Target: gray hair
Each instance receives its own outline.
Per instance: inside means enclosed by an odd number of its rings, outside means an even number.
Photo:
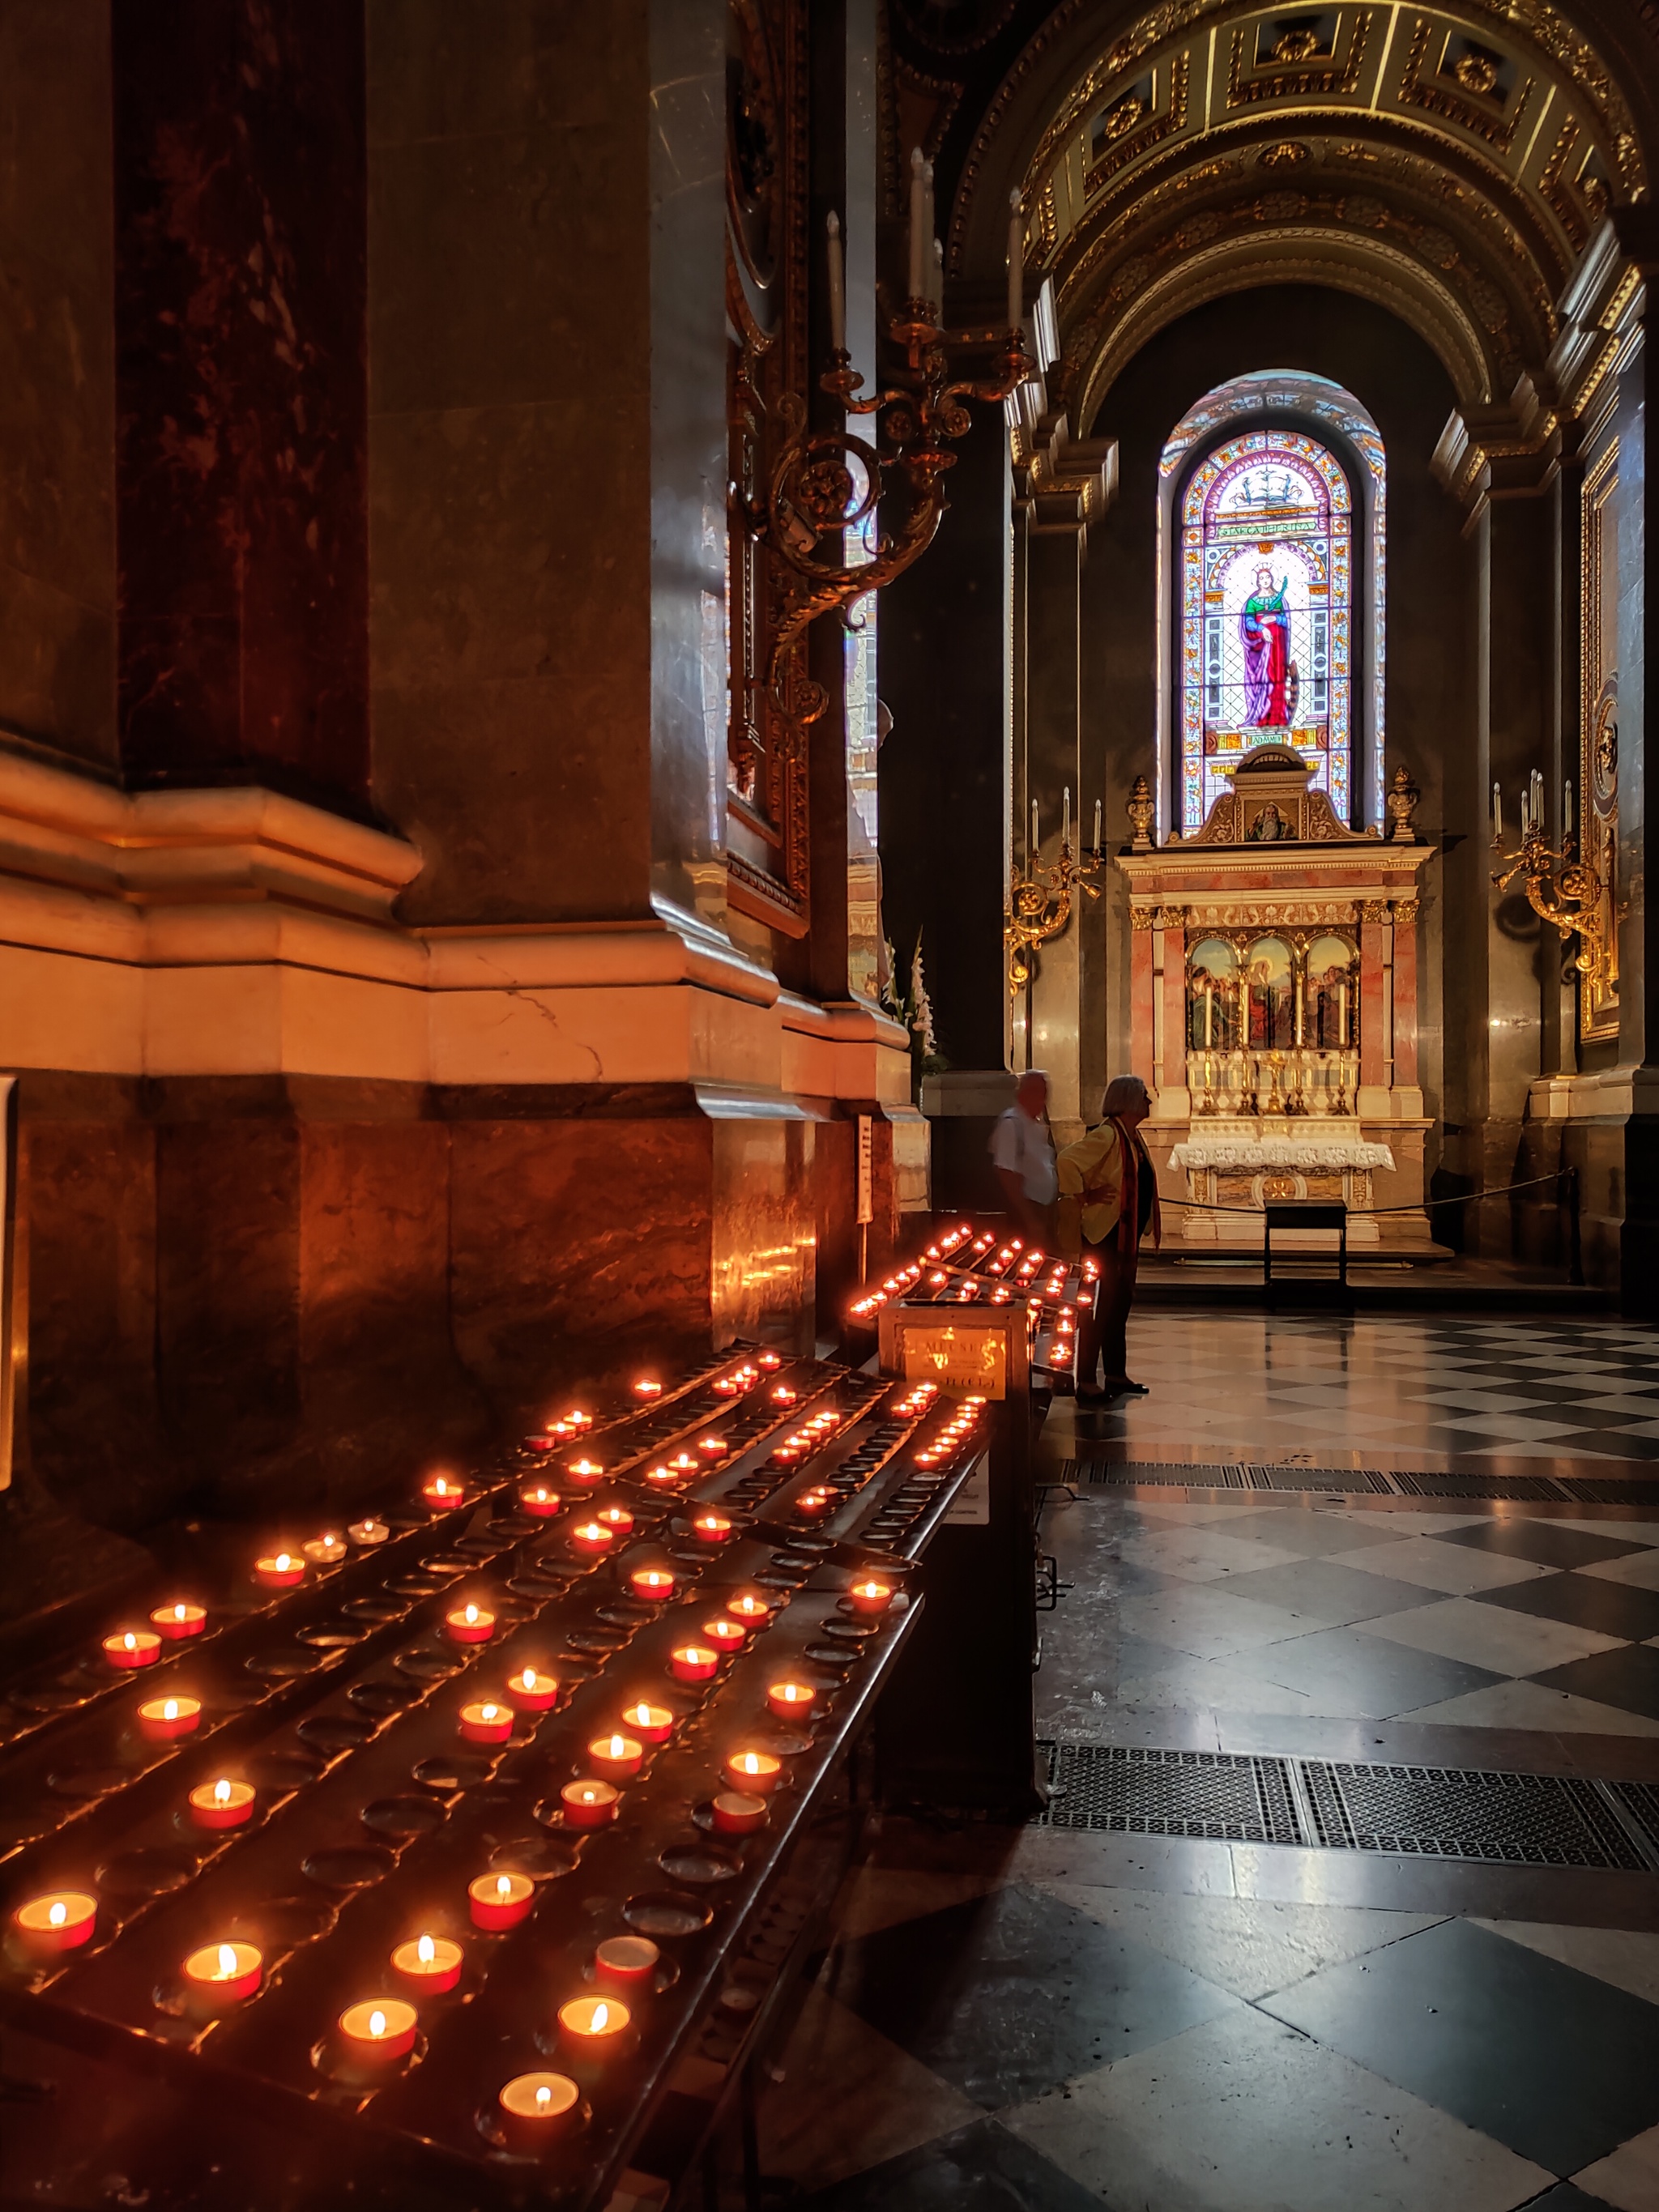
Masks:
[[[1150,1095],[1145,1081],[1136,1074],[1123,1074],[1114,1078],[1106,1088],[1102,1102],[1101,1118],[1105,1119],[1143,1105],[1150,1108]]]

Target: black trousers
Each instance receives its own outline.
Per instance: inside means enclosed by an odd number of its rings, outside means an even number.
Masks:
[[[1100,1265],[1092,1309],[1081,1318],[1074,1387],[1087,1389],[1096,1386],[1097,1371],[1103,1363],[1107,1383],[1127,1379],[1127,1323],[1133,1303],[1138,1268],[1138,1249],[1121,1252],[1114,1243],[1089,1249]]]

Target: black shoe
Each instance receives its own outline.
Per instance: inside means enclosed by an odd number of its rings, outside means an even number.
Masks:
[[[1127,1395],[1149,1395],[1149,1387],[1125,1376],[1109,1379],[1105,1387],[1105,1395],[1115,1398]]]

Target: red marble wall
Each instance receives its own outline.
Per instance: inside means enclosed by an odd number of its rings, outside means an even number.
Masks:
[[[329,802],[362,801],[368,788],[366,436],[366,175],[362,9],[325,0],[174,0],[159,14],[150,0],[116,0],[112,11],[117,371],[118,723],[125,779],[137,787],[258,781]]]

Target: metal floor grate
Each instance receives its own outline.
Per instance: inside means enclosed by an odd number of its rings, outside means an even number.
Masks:
[[[1146,1462],[1069,1459],[1061,1463],[1060,1481],[1121,1487],[1152,1486],[1215,1489],[1386,1495],[1498,1502],[1561,1502],[1659,1506],[1659,1479],[1494,1474],[1307,1467],[1297,1464]]]
[[[1659,1785],[1602,1783],[1580,1778],[1044,1741],[1052,1800],[1034,1824],[1051,1827],[1294,1845],[1491,1863],[1659,1872]]]
[[[1297,1843],[1301,1840],[1283,1759],[1064,1743],[1047,1744],[1052,1801],[1041,1820],[1045,1826],[1237,1841]]]

